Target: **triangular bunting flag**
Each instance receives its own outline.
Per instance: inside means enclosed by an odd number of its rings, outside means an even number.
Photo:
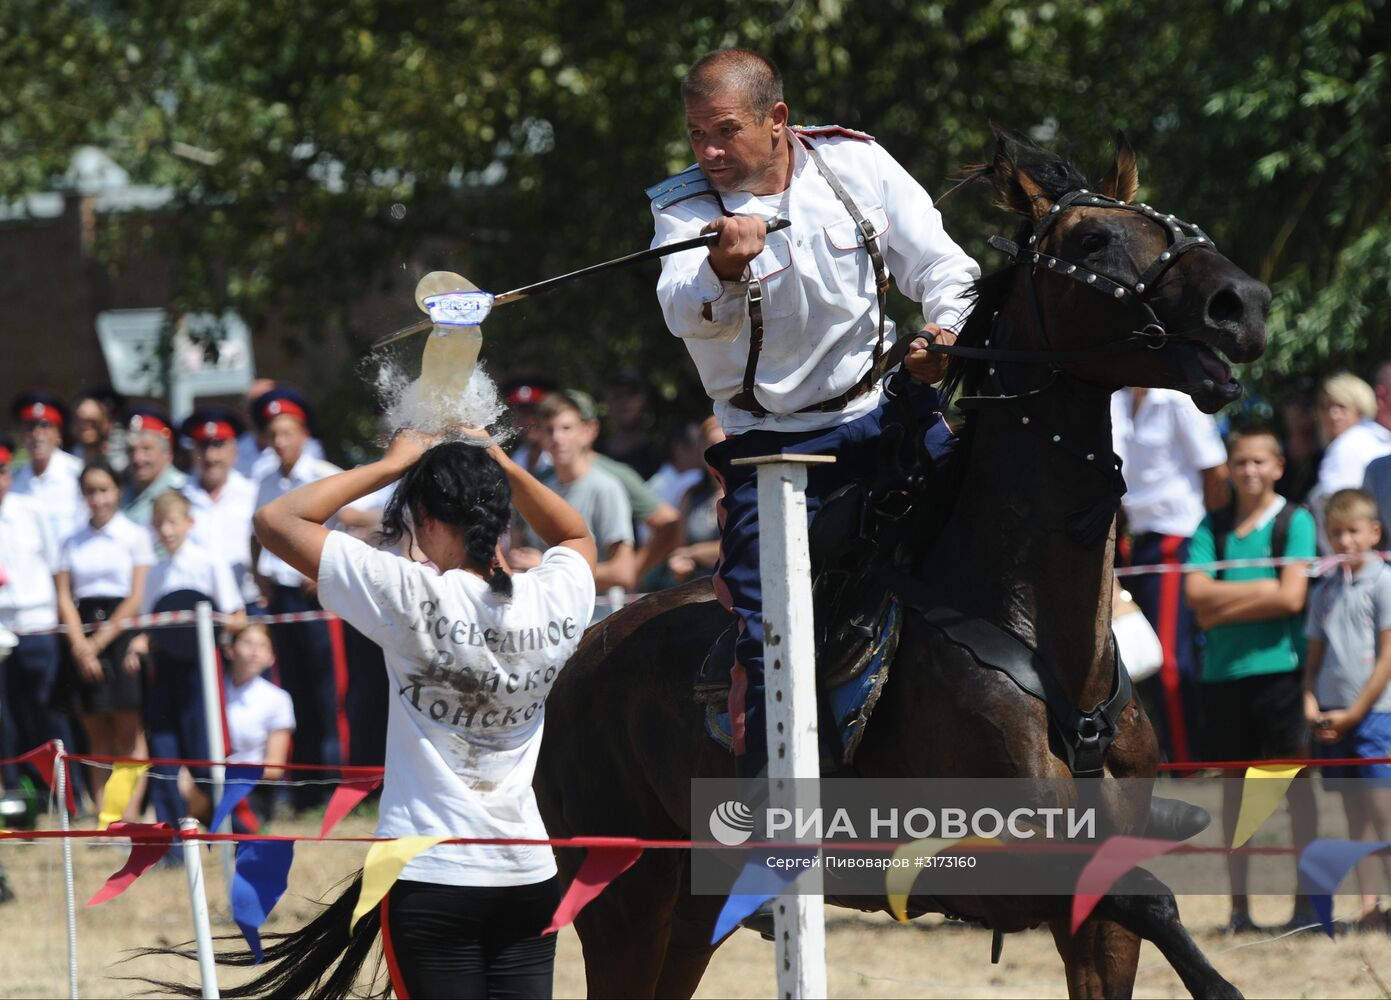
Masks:
[[[1332,917],[1332,896],[1353,868],[1366,856],[1391,847],[1391,841],[1367,842],[1323,838],[1311,842],[1301,853],[1297,864],[1302,890],[1310,895],[1311,903],[1329,937],[1334,936]]]
[[[225,770],[223,792],[208,828],[210,832],[219,832],[223,823],[256,786],[261,778],[264,769],[258,765],[228,765]]]
[[[139,779],[148,768],[148,764],[127,764],[115,764],[104,788],[102,808],[98,820],[100,828],[105,829],[120,820],[130,802]]]
[[[907,902],[913,885],[923,869],[916,864],[918,858],[930,858],[953,846],[968,846],[1000,843],[999,839],[970,837],[962,839],[925,838],[901,845],[893,854],[894,863],[885,874],[886,892],[893,915],[902,923],[907,923]],[[899,867],[900,859],[913,862],[909,867]]]
[[[118,836],[127,836],[131,838],[131,853],[122,868],[110,876],[102,887],[88,902],[88,906],[99,905],[123,893],[131,884],[164,856],[171,847],[175,831],[167,824],[136,824],[113,821],[107,828],[108,832]]]
[[[289,871],[293,861],[293,841],[241,841],[237,844],[235,868],[230,892],[232,915],[241,930],[258,965],[263,959],[259,930],[287,888]]]
[[[449,838],[432,836],[411,836],[372,844],[365,860],[359,899],[350,922],[350,930],[355,927],[359,919],[379,903],[385,896],[399,876],[402,869],[415,856]]]
[[[1244,845],[1278,807],[1291,783],[1302,769],[1302,765],[1264,765],[1247,768],[1242,788],[1240,809],[1231,847],[1238,848]]]
[[[382,783],[382,776],[363,777],[344,781],[334,792],[327,806],[320,834],[321,838],[327,837],[336,825]]]
[[[1181,841],[1152,839],[1127,836],[1113,836],[1106,839],[1084,866],[1079,874],[1074,893],[1072,912],[1071,930],[1074,934],[1100,901],[1121,877],[1138,865],[1152,858],[1160,856],[1181,845]]]
[[[757,853],[750,857],[731,888],[730,894],[719,915],[711,939],[711,944],[715,944],[734,931],[742,921],[753,914],[766,902],[782,894],[790,883],[805,869],[795,865],[778,866],[769,864],[770,859],[778,855],[766,853]],[[795,854],[799,852],[785,851],[778,854]]]
[[[589,847],[584,861],[557,908],[549,925],[542,933],[546,934],[553,933],[572,922],[581,910],[641,857],[643,849],[639,846],[613,846],[609,847]]]

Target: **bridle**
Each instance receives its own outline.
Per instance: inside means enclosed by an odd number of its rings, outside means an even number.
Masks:
[[[932,344],[928,351],[966,359],[1054,365],[1128,352],[1137,348],[1160,349],[1181,338],[1169,332],[1150,304],[1164,274],[1185,254],[1200,247],[1216,250],[1211,238],[1197,226],[1162,213],[1145,204],[1131,204],[1082,188],[1064,193],[1035,224],[1025,246],[995,234],[988,239],[990,247],[1005,254],[1013,265],[1029,269],[1026,288],[1036,327],[1048,344],[1042,309],[1037,299],[1036,280],[1039,274],[1060,275],[1132,309],[1139,321],[1128,336],[1090,347],[1073,349],[1015,350],[989,345],[996,338],[992,335],[984,347]],[[1160,224],[1169,242],[1133,283],[1039,250],[1067,208],[1072,207],[1095,207],[1132,212]]]
[[[1125,489],[1120,460],[1111,449],[1108,432],[1104,446],[1070,440],[1038,421],[1024,408],[1024,401],[1049,391],[1064,377],[1090,390],[1109,394],[1115,386],[1102,386],[1065,371],[1062,364],[1141,350],[1160,350],[1183,338],[1170,332],[1150,304],[1163,276],[1185,254],[1199,248],[1216,249],[1211,239],[1198,226],[1161,213],[1146,204],[1134,205],[1082,188],[1064,193],[1035,224],[1024,246],[997,235],[989,238],[989,245],[1007,256],[1014,267],[1027,268],[1025,286],[1033,321],[1046,348],[1039,350],[1012,350],[1000,343],[997,312],[991,319],[991,331],[983,346],[930,344],[930,352],[971,360],[1049,365],[1049,376],[1043,384],[1022,392],[1007,392],[993,364],[987,369],[987,393],[956,398],[957,406],[970,408],[999,403],[1014,405],[1021,425],[1038,434],[1044,442],[1098,471],[1108,483],[1100,501],[1068,516],[1068,531],[1080,542],[1091,545],[1107,535]],[[1160,224],[1167,236],[1167,245],[1132,283],[1047,253],[1039,249],[1069,207],[1095,207],[1133,212]],[[1062,350],[1051,347],[1036,285],[1039,274],[1061,275],[1130,309],[1136,320],[1130,335],[1090,347]]]

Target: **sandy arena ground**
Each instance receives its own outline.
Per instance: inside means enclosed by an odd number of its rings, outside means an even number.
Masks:
[[[1060,964],[1049,933],[1041,930],[1007,937],[1000,966],[989,965],[990,934],[926,917],[905,928],[885,918],[832,910],[827,913],[827,960],[831,995],[838,997],[1065,997]],[[142,986],[119,977],[140,974],[196,980],[193,962],[145,960],[119,964],[125,950],[139,946],[176,944],[191,937],[191,920],[183,871],[155,870],[142,877],[121,897],[93,909],[82,905],[126,859],[127,847],[74,842],[78,906],[79,986],[82,996],[137,996]],[[1273,941],[1225,938],[1218,929],[1228,914],[1224,896],[1181,898],[1184,919],[1218,969],[1251,997],[1391,997],[1391,941],[1355,936],[1332,941],[1315,931]],[[43,997],[68,995],[60,849],[56,841],[0,843],[0,852],[20,899],[0,908],[5,924],[0,939],[0,997]],[[289,888],[266,929],[285,929],[304,921],[315,909],[311,902],[362,862],[365,844],[300,845]],[[698,997],[769,997],[776,993],[771,945],[742,930],[716,954]],[[1181,983],[1148,943],[1142,952],[1136,995],[1142,997],[1185,996]],[[555,996],[584,996],[583,966],[577,936],[569,929],[560,936]],[[226,890],[212,854],[205,865],[216,933],[236,933],[227,918]],[[1274,924],[1289,916],[1287,899],[1258,898],[1255,918]],[[350,817],[336,832],[342,835],[370,835],[370,819]],[[276,832],[317,833],[317,823],[281,823]],[[1340,914],[1354,901],[1340,896]],[[224,984],[236,981],[224,971]]]

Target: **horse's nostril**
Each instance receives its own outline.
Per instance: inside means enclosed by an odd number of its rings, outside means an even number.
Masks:
[[[1207,312],[1209,320],[1214,323],[1219,324],[1241,320],[1245,311],[1244,304],[1239,294],[1233,289],[1229,287],[1216,292],[1209,300],[1207,307]]]

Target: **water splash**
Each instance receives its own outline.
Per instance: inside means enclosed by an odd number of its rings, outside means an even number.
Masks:
[[[376,375],[376,387],[383,404],[387,426],[392,431],[407,427],[426,434],[446,434],[459,426],[485,428],[500,424],[508,409],[481,361],[475,368],[464,393],[427,391],[419,378],[413,378],[395,362],[384,360]],[[499,430],[491,441],[479,444],[500,442],[511,436],[509,431]]]

